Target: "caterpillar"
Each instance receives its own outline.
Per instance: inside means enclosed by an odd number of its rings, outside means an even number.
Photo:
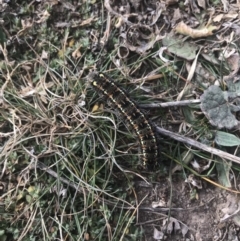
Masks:
[[[127,121],[135,132],[138,137],[141,151],[141,154],[140,154],[143,166],[149,166],[156,162],[157,157],[159,156],[158,149],[157,139],[152,124],[148,120],[145,115],[138,107],[135,102],[128,97],[127,93],[114,82],[110,77],[105,74],[96,72],[93,72],[88,75],[88,80],[95,91],[102,97],[102,96],[106,98],[109,105],[118,110],[118,112],[122,115],[123,119]]]

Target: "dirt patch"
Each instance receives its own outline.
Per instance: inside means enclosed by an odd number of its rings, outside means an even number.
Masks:
[[[226,219],[226,213],[232,212],[229,207],[233,207],[235,212],[238,208],[238,200],[236,195],[233,195],[210,184],[204,183],[204,187],[200,190],[195,189],[187,184],[183,178],[178,178],[174,177],[171,183],[166,179],[152,186],[143,187],[142,182],[136,182],[136,188],[139,200],[144,200],[139,212],[138,223],[144,230],[145,241],[164,240],[174,241],[179,240],[195,240],[199,241],[226,240],[239,240],[239,227],[232,221],[231,217]],[[195,193],[195,198],[193,198],[193,193]],[[153,208],[154,205],[159,207]]]

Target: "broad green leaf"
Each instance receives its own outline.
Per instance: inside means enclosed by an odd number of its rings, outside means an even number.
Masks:
[[[232,134],[220,131],[217,131],[215,137],[215,141],[218,145],[223,146],[236,146],[240,145],[240,139],[234,135]]]
[[[227,162],[222,160],[223,159],[217,158],[218,160],[217,164],[216,162],[216,167],[218,174],[218,178],[221,185],[228,188],[231,188],[231,183],[229,178],[229,174],[231,167],[231,162]]]
[[[211,124],[218,127],[219,128],[225,128],[232,129],[232,128],[237,126],[238,122],[235,117],[231,112],[231,108],[229,107],[230,105],[227,99],[228,99],[228,96],[225,91],[224,93],[219,86],[213,85],[208,88],[208,89],[204,91],[204,93],[201,97],[201,105],[200,105],[203,112],[209,120]]]
[[[168,36],[163,39],[162,42],[164,46],[166,46],[169,52],[172,53],[177,56],[188,60],[194,60],[196,56],[196,53],[199,48],[198,46],[189,42],[183,42],[183,40],[178,38],[177,37],[168,35]]]

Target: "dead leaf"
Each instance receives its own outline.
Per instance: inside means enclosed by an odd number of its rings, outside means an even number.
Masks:
[[[237,195],[229,194],[228,194],[227,198],[227,202],[224,203],[224,207],[219,206],[221,211],[224,215],[220,220],[220,222],[224,222],[231,218],[232,218],[235,224],[239,226],[240,226],[240,204],[239,199]]]
[[[219,22],[224,19],[228,19],[232,20],[237,18],[238,17],[238,13],[234,12],[236,11],[231,11],[233,12],[230,12],[226,14],[220,14],[213,18],[213,22]]]
[[[94,17],[90,17],[92,18],[89,18],[81,22],[80,26],[82,26],[89,25],[93,20],[94,22]]]
[[[152,208],[162,207],[166,207],[167,205],[165,201],[164,200],[160,200],[156,202],[152,202]]]
[[[176,232],[181,229],[181,227],[179,221],[177,219],[170,217],[168,220],[168,217],[165,221],[165,226],[167,223],[167,233],[170,234],[174,231],[175,232]]]
[[[220,22],[223,18],[224,14],[220,14],[218,15],[213,18],[213,22]]]
[[[172,21],[175,22],[182,18],[182,16],[179,8],[176,8],[174,11],[173,17]]]
[[[157,240],[162,240],[164,237],[164,233],[163,232],[158,230],[159,229],[154,228],[154,231],[153,238]]]
[[[91,22],[95,21],[95,18],[93,17],[91,17],[85,20],[78,21],[73,23],[71,27],[76,28],[76,27],[89,25]]]
[[[24,30],[25,29],[32,27],[33,24],[31,20],[30,22],[30,19],[22,19],[21,22],[21,24]]]
[[[3,2],[4,1],[0,1],[0,11],[1,13],[5,11],[5,10],[9,5],[8,4]]]
[[[73,37],[68,43],[69,48],[70,47],[74,47],[73,46],[75,43],[75,41]]]
[[[199,189],[202,189],[202,185],[201,180],[199,180],[192,174],[191,173],[185,181],[186,182],[191,184]]]
[[[33,24],[32,21],[31,22],[29,18],[27,19],[25,19],[21,20],[22,29],[18,31],[17,36],[20,36],[24,34],[27,30],[31,28]]]
[[[77,10],[76,9],[69,1],[61,1],[61,5],[62,4],[64,8],[69,9],[73,11]]]
[[[184,35],[187,35],[193,38],[198,38],[205,37],[213,35],[213,31],[218,29],[219,27],[211,25],[208,26],[202,29],[193,29],[185,24],[186,23],[181,22],[176,26],[175,31],[177,32]]]
[[[153,47],[156,42],[164,38],[164,36],[158,35],[157,35],[151,31],[153,29],[146,25],[134,24],[136,25],[132,25],[127,31],[127,33],[126,35],[122,35],[120,36],[126,39],[126,43],[125,46],[132,51],[142,54]],[[145,34],[146,31],[149,34]]]
[[[210,159],[203,160],[203,163],[205,164],[200,163],[196,160],[194,159],[191,163],[192,167],[193,165],[194,171],[195,169],[198,173],[202,173],[204,171],[209,169],[212,162],[212,160]],[[207,163],[204,163],[205,162]]]
[[[238,12],[237,14],[234,10],[234,12],[230,12],[224,15],[224,19],[236,19],[238,16]]]
[[[37,23],[40,23],[48,21],[47,20],[50,16],[50,15],[46,9],[44,12],[40,14],[40,19],[38,21],[34,21]]]
[[[35,91],[32,87],[28,86],[24,88],[20,91],[20,96],[23,97],[25,97],[33,95],[35,92]]]
[[[206,4],[205,0],[197,0],[199,6],[203,8],[204,9],[206,9]]]
[[[45,88],[50,88],[55,84],[52,82],[48,82],[50,83],[46,83],[44,87],[41,85],[38,86],[34,88],[35,87],[29,86],[22,88],[22,89],[19,93],[22,98],[34,95],[35,94],[37,94],[41,96],[46,96],[47,94],[45,90]]]
[[[72,57],[75,59],[77,59],[81,57],[82,55],[80,51],[81,46],[80,46],[74,50],[72,54]]]
[[[47,53],[44,49],[42,52],[41,59],[48,59],[48,51]]]
[[[164,3],[156,2],[156,10],[155,10],[153,15],[152,18],[152,23],[148,26],[151,26],[155,24],[158,20],[161,15],[162,12],[165,7],[165,4]]]
[[[31,70],[32,68],[32,64],[30,63],[26,63],[28,64],[24,64],[20,67],[23,69],[27,71],[27,72]]]
[[[237,71],[239,69],[239,65],[240,61],[239,54],[237,53],[232,55],[228,58],[227,57],[227,62],[230,67],[232,71]]]

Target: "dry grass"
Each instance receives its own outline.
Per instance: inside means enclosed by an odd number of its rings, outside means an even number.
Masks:
[[[110,19],[101,1],[86,1],[58,3],[54,1],[13,1],[3,12],[3,23],[0,32],[0,103],[1,107],[0,126],[0,240],[137,240],[142,240],[143,230],[139,227],[134,225],[137,221],[139,204],[133,187],[135,180],[153,179],[161,172],[165,172],[168,166],[163,169],[157,168],[154,173],[142,170],[139,162],[137,138],[128,128],[117,113],[106,105],[88,85],[86,77],[90,71],[97,69],[109,74],[124,87],[136,101],[142,104],[163,101],[175,100],[185,85],[188,62],[174,57],[172,64],[164,64],[162,60],[156,57],[161,46],[158,41],[149,52],[142,54],[132,51],[127,59],[118,59],[115,44],[119,42],[118,28],[112,24],[114,30],[108,31],[107,25],[117,19]],[[200,140],[206,136],[211,128],[197,105],[180,109],[173,108],[168,110],[156,109],[145,111],[156,124],[166,126]],[[172,160],[181,159],[187,148],[167,138],[161,145],[162,159]],[[198,74],[201,78],[194,81],[191,89],[184,92],[183,96],[186,100],[199,95],[203,89],[202,76]],[[220,67],[201,58],[202,65],[214,76],[218,77],[229,70],[224,66],[222,74],[218,71]],[[107,34],[111,35],[106,43],[102,43]],[[196,153],[202,158],[209,159],[203,153]]]

